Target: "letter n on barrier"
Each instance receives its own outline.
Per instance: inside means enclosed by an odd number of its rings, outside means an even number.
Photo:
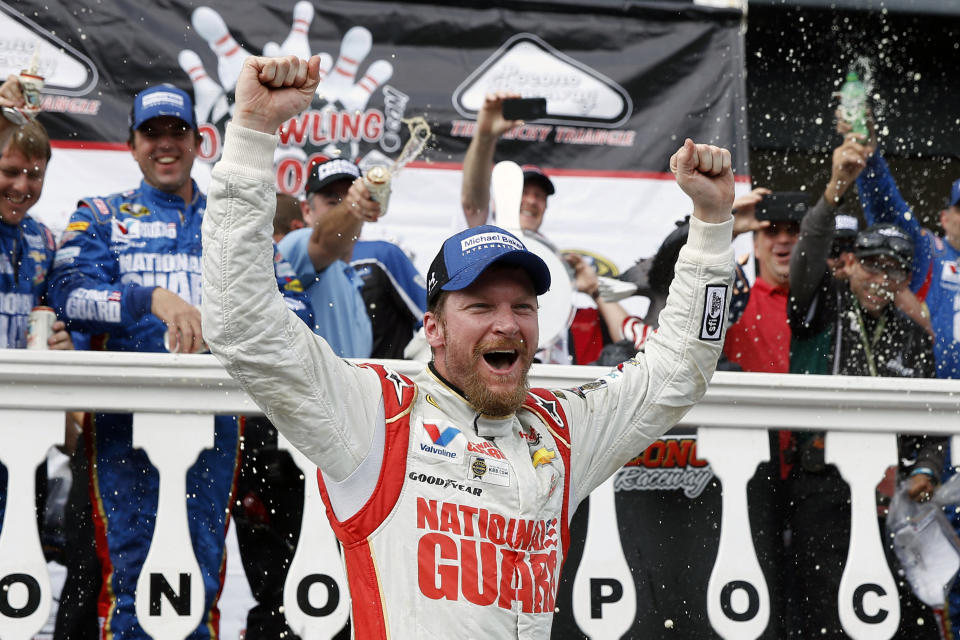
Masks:
[[[191,589],[189,573],[179,573],[179,593],[175,592],[164,576],[160,573],[150,573],[149,599],[150,605],[149,610],[151,616],[161,616],[161,596],[165,597],[179,616],[190,616],[190,603]]]
[[[617,602],[623,597],[623,587],[619,580],[608,578],[591,578],[590,583],[591,605],[591,618],[602,618],[602,605]],[[603,592],[605,587],[610,590],[605,594]]]

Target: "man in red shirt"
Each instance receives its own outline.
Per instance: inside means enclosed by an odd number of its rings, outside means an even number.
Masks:
[[[802,193],[785,192],[769,194],[755,204],[740,205],[739,209],[755,206],[756,229],[754,233],[754,252],[756,257],[757,277],[749,293],[749,299],[742,314],[728,330],[724,348],[725,355],[745,371],[783,373],[788,373],[791,335],[787,319],[787,302],[789,291],[789,272],[790,254],[798,238],[800,221],[808,207],[808,197]],[[750,216],[749,211],[737,211],[738,215]]]

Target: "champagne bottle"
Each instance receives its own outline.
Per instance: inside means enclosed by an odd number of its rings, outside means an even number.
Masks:
[[[852,125],[852,132],[865,137],[869,135],[867,124],[867,101],[866,88],[855,71],[850,70],[847,74],[839,93],[840,99],[841,117]]]

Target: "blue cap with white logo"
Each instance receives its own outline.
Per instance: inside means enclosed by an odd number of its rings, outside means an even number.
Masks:
[[[331,184],[344,180],[352,182],[361,175],[359,167],[355,163],[342,158],[335,158],[322,161],[313,166],[307,181],[305,191],[310,194],[321,191]]]
[[[172,116],[184,121],[192,130],[197,128],[192,100],[186,92],[170,84],[162,84],[145,89],[135,96],[130,121],[131,130],[138,129],[147,121],[153,118],[164,116]]]
[[[523,243],[512,234],[501,228],[491,225],[483,225],[457,233],[446,240],[428,270],[428,305],[434,301],[441,291],[455,291],[467,288],[491,265],[500,264],[521,267],[529,275],[537,295],[542,295],[549,289],[551,281],[549,269],[541,258],[527,249]]]

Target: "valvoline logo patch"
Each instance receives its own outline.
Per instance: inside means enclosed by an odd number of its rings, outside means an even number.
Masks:
[[[418,446],[419,451],[422,456],[443,460],[449,462],[459,463],[463,460],[465,445],[465,440],[460,429],[444,421],[425,421],[422,425]]]
[[[460,433],[460,430],[455,427],[447,427],[441,432],[437,424],[424,423],[424,428],[435,444],[445,447]]]

